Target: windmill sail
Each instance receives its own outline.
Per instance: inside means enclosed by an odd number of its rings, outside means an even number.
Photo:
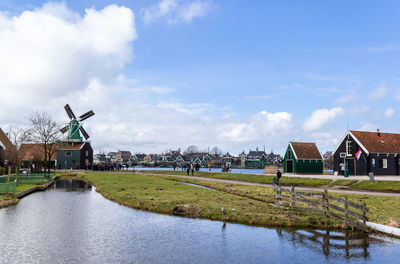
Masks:
[[[64,108],[66,109],[64,110],[68,113],[67,114],[71,120],[74,119],[76,119],[76,117],[73,112],[69,105],[70,104],[66,104]]]
[[[81,128],[79,128],[82,134],[85,138],[86,140],[90,137],[87,132],[86,132],[82,126],[79,127]]]
[[[69,125],[68,125],[64,127],[60,129],[60,130],[62,134],[66,133],[69,129]]]
[[[79,117],[81,122],[82,121],[83,121],[90,117],[94,115],[94,113],[91,109],[91,111],[88,111],[88,112],[84,114]]]

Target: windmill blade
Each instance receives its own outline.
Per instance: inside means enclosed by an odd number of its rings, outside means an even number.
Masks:
[[[66,104],[64,107],[66,112],[67,112],[67,114],[71,120],[74,119],[76,119],[76,117],[73,112],[69,105],[70,104]]]
[[[68,125],[60,129],[60,131],[63,135],[65,133],[69,130],[69,126]]]
[[[81,128],[79,128],[81,132],[85,138],[86,140],[90,137],[87,132],[86,132],[82,126],[79,127]]]
[[[78,121],[83,121],[92,116],[96,114],[91,110],[89,111],[88,112],[84,114],[79,117],[81,119]]]

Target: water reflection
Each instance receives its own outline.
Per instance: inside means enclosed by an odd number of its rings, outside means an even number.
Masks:
[[[84,192],[90,190],[91,190],[92,186],[84,181],[72,179],[67,179],[69,180],[57,180],[54,185],[54,189],[65,190],[63,191],[70,192]]]
[[[375,243],[379,243],[380,240],[369,237],[369,235],[365,233],[356,233],[348,231],[344,231],[343,233],[317,230],[293,230],[275,229],[280,239],[289,241],[296,247],[306,247],[315,252],[320,252],[327,257],[332,257],[342,256],[348,259],[353,258],[362,258],[367,259],[369,255],[368,249],[371,242]]]

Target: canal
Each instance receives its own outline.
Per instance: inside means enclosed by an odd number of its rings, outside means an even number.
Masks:
[[[396,263],[400,257],[400,244],[388,238],[351,233],[329,232],[318,230],[291,230],[256,227],[205,220],[184,218],[157,214],[131,209],[105,199],[90,186],[80,181],[58,181],[54,187],[48,191],[35,193],[23,199],[16,206],[0,209],[0,263]]]

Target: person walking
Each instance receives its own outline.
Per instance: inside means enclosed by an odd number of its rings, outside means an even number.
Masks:
[[[280,179],[282,175],[281,171],[278,169],[277,170],[276,177],[274,177],[274,181],[276,185],[280,185]]]
[[[190,166],[191,173],[193,177],[194,171],[194,167],[192,163]]]
[[[189,176],[190,171],[190,167],[187,163],[186,168],[187,176]]]

